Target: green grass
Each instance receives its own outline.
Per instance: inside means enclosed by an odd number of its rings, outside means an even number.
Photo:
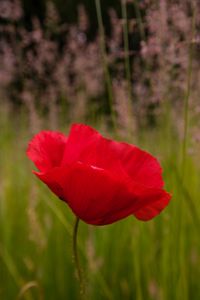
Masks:
[[[138,145],[158,156],[162,162],[167,190],[173,192],[173,198],[169,206],[161,215],[149,222],[141,222],[132,217],[123,220],[108,226],[100,227],[89,226],[81,222],[78,236],[81,265],[85,275],[88,294],[87,299],[95,300],[106,299],[112,300],[123,299],[149,300],[156,299],[162,300],[185,299],[200,300],[200,256],[199,221],[200,211],[199,198],[200,192],[199,177],[199,170],[196,162],[186,155],[184,183],[182,179],[179,154],[181,153],[179,144],[172,134],[164,137],[164,128],[156,132],[146,131],[138,139]],[[49,300],[80,299],[78,283],[76,279],[72,251],[72,234],[74,217],[67,205],[58,199],[40,182],[31,173],[32,165],[25,156],[26,145],[31,136],[22,120],[21,124],[7,120],[6,116],[0,120],[1,129],[0,142],[0,205],[0,299],[6,300],[21,299],[45,299]]]

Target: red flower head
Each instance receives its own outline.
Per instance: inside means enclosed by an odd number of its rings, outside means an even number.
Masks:
[[[163,189],[162,170],[157,160],[150,154],[133,145],[104,138],[97,131],[90,127],[82,124],[73,124],[68,137],[61,133],[52,131],[42,131],[35,136],[30,142],[27,151],[28,157],[33,161],[40,172],[33,171],[59,198],[65,201],[76,215],[87,223],[97,225],[102,225],[109,224],[133,214],[136,218],[146,221],[151,219],[160,213],[170,201],[171,196]]]

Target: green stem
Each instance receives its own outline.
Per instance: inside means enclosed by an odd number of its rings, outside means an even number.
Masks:
[[[196,11],[193,0],[192,3],[192,34],[189,46],[188,64],[187,77],[187,86],[184,99],[184,129],[183,133],[182,152],[182,159],[181,164],[182,172],[182,176],[181,180],[183,193],[184,192],[185,182],[186,165],[185,164],[187,152],[188,139],[189,119],[189,103],[191,91],[192,68],[193,60],[193,39],[195,35]],[[185,218],[185,212],[183,210],[182,202],[179,209],[179,217],[177,225],[179,236],[178,245],[177,243],[178,248],[177,250],[179,254],[179,272],[181,275],[177,283],[178,289],[182,293],[177,295],[180,299],[187,299],[188,291],[186,281],[186,279],[184,275],[186,271],[185,272],[185,267],[186,253],[184,245],[184,237],[183,226]],[[198,226],[199,220],[198,215],[196,218],[196,209],[195,204],[193,198],[186,194],[187,198],[186,202],[189,208],[191,215],[195,217],[194,221],[196,221]]]
[[[78,253],[77,248],[77,242],[78,228],[80,220],[77,216],[76,218],[73,231],[73,253],[75,265],[76,270],[78,278],[78,279],[80,286],[80,291],[81,295],[84,295],[85,293],[85,288],[83,280],[82,273],[80,265]]]

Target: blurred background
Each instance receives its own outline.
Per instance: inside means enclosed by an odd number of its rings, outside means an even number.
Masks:
[[[159,158],[163,168],[166,189],[173,194],[172,202],[161,215],[149,222],[141,222],[131,217],[109,226],[101,227],[89,226],[81,222],[79,237],[79,252],[87,288],[87,299],[99,299],[174,300],[200,300],[200,241],[199,237],[200,219],[200,171],[199,167],[200,135],[199,127],[200,117],[200,6],[198,1],[179,0],[92,0],[0,0],[0,300],[33,299],[80,299],[79,286],[76,277],[72,252],[72,234],[74,217],[67,205],[60,201],[40,182],[31,173],[32,166],[25,153],[28,142],[34,134],[43,129],[59,130],[67,134],[71,123],[82,122],[93,126],[106,136],[136,144]]]

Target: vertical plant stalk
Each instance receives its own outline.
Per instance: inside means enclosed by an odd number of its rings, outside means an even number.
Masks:
[[[100,0],[95,0],[95,1],[97,16],[98,23],[100,36],[100,47],[102,59],[104,74],[107,88],[109,103],[110,110],[111,114],[111,118],[113,126],[116,132],[116,118],[113,103],[113,99],[112,82],[108,66],[107,61],[106,47],[105,40],[105,36],[103,23]]]
[[[143,41],[147,40],[146,39],[145,31],[144,26],[142,19],[142,17],[139,6],[138,1],[139,0],[133,0],[133,4],[135,9],[136,15],[137,20],[139,24],[139,29],[140,35]]]
[[[192,6],[192,31],[191,38],[188,51],[189,51],[188,58],[187,81],[187,85],[184,100],[184,114],[183,118],[184,124],[183,135],[181,165],[181,169],[182,173],[181,179],[183,187],[185,186],[185,165],[187,149],[188,140],[189,114],[189,103],[191,91],[192,68],[193,58],[193,41],[195,34],[196,12],[193,0],[191,4]],[[187,284],[185,264],[186,255],[184,235],[183,230],[184,218],[185,216],[182,205],[180,205],[179,210],[178,230],[179,234],[178,239],[179,266],[180,271],[180,275],[177,281],[177,285],[179,293],[177,294],[178,298],[185,300],[188,298],[189,293]],[[187,194],[186,202],[193,218],[195,220],[196,213],[195,204],[192,197],[190,198]]]
[[[75,265],[76,270],[78,278],[78,279],[80,286],[80,292],[81,296],[84,296],[85,294],[85,288],[82,273],[79,260],[77,245],[77,241],[78,229],[80,220],[77,216],[76,218],[73,231],[73,254]]]
[[[128,37],[129,31],[128,24],[127,11],[127,7],[126,0],[121,0],[121,7],[123,22],[123,35],[124,43],[125,63],[125,68],[126,80],[128,87],[128,95],[127,104],[129,117],[129,121],[128,128],[130,137],[132,140],[132,132],[131,128],[132,128],[133,115],[133,111],[132,104],[133,106],[132,99],[132,94],[131,73],[129,47],[129,35]]]
[[[144,25],[141,13],[139,6],[138,0],[133,0],[133,4],[136,14],[136,18],[139,28],[140,37],[143,42],[147,42],[147,37],[145,31],[145,25]],[[146,59],[143,60],[144,66],[144,71],[149,72],[151,71],[151,67],[149,63]],[[151,94],[153,89],[152,84],[151,76],[147,79],[149,79],[149,83],[150,87]]]
[[[189,113],[189,102],[191,91],[191,83],[192,73],[193,53],[193,49],[194,45],[193,41],[195,34],[196,13],[196,10],[194,6],[194,2],[192,2],[192,11],[193,9],[192,16],[192,34],[190,43],[189,48],[188,71],[187,69],[187,86],[184,99],[184,126],[183,133],[182,152],[182,168],[183,176],[184,178],[185,168],[185,158],[187,149],[188,137],[188,133]]]
[[[131,71],[130,66],[129,51],[129,47],[128,30],[128,24],[127,13],[126,0],[121,0],[121,4],[123,23],[123,29],[124,45],[125,59],[125,63],[126,79],[128,83],[128,88],[129,100],[130,105],[131,103],[132,94],[131,91]]]

